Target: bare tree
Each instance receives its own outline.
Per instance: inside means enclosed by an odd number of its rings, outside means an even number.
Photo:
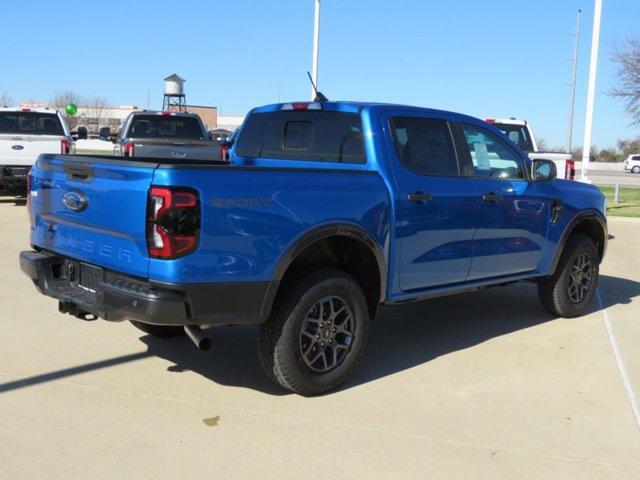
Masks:
[[[618,46],[613,49],[612,56],[615,63],[617,63],[616,82],[616,86],[608,92],[611,96],[619,98],[625,103],[625,109],[630,116],[632,125],[640,125],[640,39],[636,38],[628,38],[622,46]]]
[[[84,118],[86,126],[89,132],[93,133],[97,133],[102,126],[106,126],[108,109],[108,104],[105,98],[97,97],[85,102],[81,118]]]
[[[65,107],[70,104],[74,104],[78,105],[82,104],[83,98],[75,92],[70,90],[64,91],[57,91],[54,96],[51,102],[66,118],[66,122],[71,130],[76,130],[77,126],[82,123],[79,117],[75,116],[70,116],[65,112]]]
[[[13,98],[9,96],[6,92],[0,92],[0,107],[8,107],[13,106],[14,102]]]

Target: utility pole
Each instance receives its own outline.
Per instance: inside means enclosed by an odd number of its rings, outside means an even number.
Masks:
[[[314,0],[315,7],[314,10],[314,28],[313,49],[312,72],[311,76],[317,89],[318,87],[318,64],[319,42],[320,11],[320,4],[321,0]],[[311,100],[315,99],[316,90],[312,84],[311,91]]]
[[[577,20],[575,34],[575,42],[574,55],[572,59],[573,64],[572,67],[572,80],[571,84],[572,90],[570,101],[568,128],[567,151],[571,155],[574,114],[575,101],[576,89],[577,67],[578,62],[579,40],[580,19],[581,15],[581,9],[578,9],[577,14]]]
[[[602,6],[603,0],[595,0],[595,4],[593,26],[591,52],[588,87],[585,124],[582,165],[582,170],[581,179],[583,182],[590,183],[588,176],[593,119],[593,113],[595,97],[595,93],[597,66]]]

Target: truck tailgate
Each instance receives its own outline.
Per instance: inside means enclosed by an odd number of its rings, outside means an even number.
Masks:
[[[134,157],[143,158],[164,158],[176,161],[185,160],[203,160],[220,161],[222,157],[220,145],[214,143],[210,141],[187,140],[183,141],[155,139],[133,139],[135,152]]]
[[[146,242],[146,215],[148,191],[157,163],[132,162],[116,158],[102,157],[82,157],[62,155],[41,155],[32,170],[31,188],[29,194],[29,208],[32,226],[32,243],[40,248],[120,272],[146,278],[149,261]]]
[[[58,136],[38,135],[3,135],[0,135],[0,164],[5,165],[26,165],[31,166],[39,155],[45,153],[60,153],[61,149],[61,141],[62,137]]]

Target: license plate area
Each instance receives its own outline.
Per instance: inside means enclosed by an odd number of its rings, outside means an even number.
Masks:
[[[80,263],[78,269],[78,287],[84,290],[94,293],[98,293],[103,277],[103,268],[84,263]]]

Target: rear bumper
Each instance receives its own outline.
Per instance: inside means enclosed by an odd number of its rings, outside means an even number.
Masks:
[[[198,324],[221,325],[262,323],[268,315],[277,286],[268,282],[260,283],[214,284],[159,284],[134,278],[103,269],[94,291],[81,287],[79,281],[81,265],[87,265],[77,260],[47,252],[23,251],[20,255],[20,267],[41,293],[59,300],[59,311],[85,319],[96,317],[111,321],[120,321],[131,319],[146,323],[161,325],[189,325]]]
[[[5,189],[26,189],[26,185],[27,175],[31,167],[32,166],[17,166],[8,165],[4,166],[0,166],[0,188]]]

